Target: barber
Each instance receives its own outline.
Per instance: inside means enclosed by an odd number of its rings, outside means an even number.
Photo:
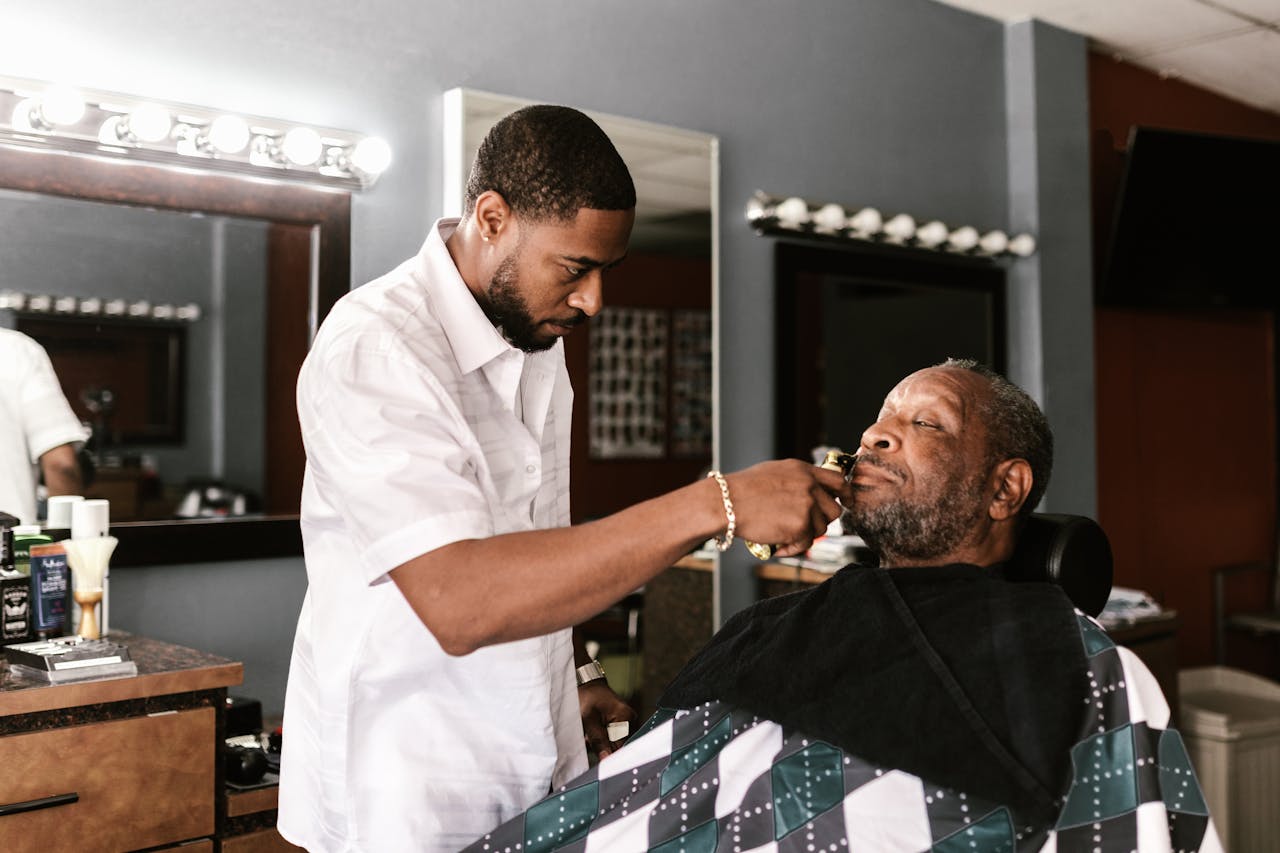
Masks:
[[[43,480],[48,495],[82,494],[84,483],[76,451],[88,437],[88,431],[74,414],[63,393],[48,355],[40,344],[25,334],[9,329],[0,329],[0,365],[5,365],[0,381],[0,511],[16,516],[25,524],[37,523],[36,499],[37,477]]]
[[[312,850],[456,850],[586,768],[584,729],[601,756],[611,751],[604,724],[635,717],[580,654],[575,661],[570,628],[625,597],[710,537],[782,543],[781,555],[800,553],[839,515],[843,477],[798,461],[775,461],[700,481],[590,523],[567,527],[571,394],[560,338],[602,309],[604,273],[624,259],[634,218],[635,192],[629,172],[606,135],[588,117],[568,108],[535,105],[503,118],[484,139],[471,172],[462,219],[437,221],[416,258],[342,298],[325,321],[299,377],[298,406],[307,459],[301,519],[309,586],[298,625],[286,700],[278,829],[288,840]]]

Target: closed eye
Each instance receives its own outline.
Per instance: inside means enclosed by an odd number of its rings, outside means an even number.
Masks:
[[[940,425],[936,423],[925,420],[914,420],[914,425],[925,428],[938,430],[941,429]]]

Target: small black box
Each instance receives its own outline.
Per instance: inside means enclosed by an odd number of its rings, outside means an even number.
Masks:
[[[259,700],[243,697],[229,696],[226,700],[226,731],[225,736],[228,738],[240,735],[256,735],[262,731],[263,723],[261,704]]]

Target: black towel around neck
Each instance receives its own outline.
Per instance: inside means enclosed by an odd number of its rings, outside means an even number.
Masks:
[[[1011,806],[1020,817],[1043,822],[1051,820],[1070,780],[1070,748],[1079,736],[1088,678],[1084,652],[1072,604],[1059,587],[1045,583],[1009,583],[997,569],[953,565],[940,567],[885,569],[849,566],[810,590],[763,601],[734,616],[677,676],[658,702],[664,708],[686,708],[711,699],[721,700],[831,743],[866,760],[910,772],[928,781]]]

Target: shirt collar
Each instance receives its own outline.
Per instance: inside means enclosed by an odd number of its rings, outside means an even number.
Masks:
[[[485,376],[509,407],[514,408],[514,400],[527,363],[530,375],[552,375],[563,346],[561,339],[549,351],[527,354],[509,343],[487,317],[458,271],[446,244],[461,220],[446,217],[435,222],[419,253],[426,285],[458,366],[464,374],[483,368]]]
[[[487,317],[458,271],[445,243],[457,228],[459,218],[439,219],[432,228],[419,253],[425,273],[425,281],[444,331],[462,373],[469,373],[508,353],[520,353],[507,342]]]

